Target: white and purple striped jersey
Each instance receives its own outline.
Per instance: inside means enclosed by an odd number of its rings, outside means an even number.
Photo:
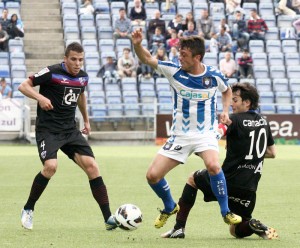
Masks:
[[[226,91],[228,87],[227,78],[218,70],[211,66],[204,65],[206,70],[200,75],[192,75],[181,69],[181,67],[168,61],[158,61],[157,71],[165,76],[169,81],[172,88],[173,98],[173,121],[171,129],[171,135],[189,135],[202,134],[210,130],[216,129],[217,125],[217,98],[216,91],[218,90],[222,92]]]

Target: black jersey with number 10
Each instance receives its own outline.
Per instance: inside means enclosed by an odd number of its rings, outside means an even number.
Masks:
[[[53,110],[45,111],[40,108],[39,103],[37,107],[36,131],[65,132],[71,132],[76,128],[75,113],[79,96],[83,93],[88,82],[88,74],[81,70],[76,76],[73,76],[67,72],[64,63],[62,63],[47,67],[30,77],[34,86],[40,85],[39,93],[49,99],[54,107]]]
[[[225,174],[228,186],[230,186],[253,191],[257,191],[257,186],[261,176],[264,157],[267,147],[273,145],[274,141],[271,133],[269,124],[264,117],[253,111],[249,111],[244,113],[232,114],[230,117],[232,124],[228,127],[226,140],[227,142],[227,149],[226,158],[224,161],[222,168]]]

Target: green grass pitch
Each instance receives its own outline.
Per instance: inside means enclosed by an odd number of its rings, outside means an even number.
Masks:
[[[33,178],[41,168],[36,147],[28,145],[0,145],[0,247],[34,248],[55,247],[63,248],[68,247],[107,247],[111,248],[120,247],[154,248],[159,247],[228,247],[232,248],[239,247],[278,247],[282,248],[291,247],[295,248],[300,246],[300,146],[277,146],[278,157],[274,160],[265,160],[262,178],[260,182],[257,197],[257,204],[253,216],[276,229],[280,235],[280,240],[265,241],[255,236],[239,240],[229,236],[228,227],[222,220],[217,203],[203,203],[200,190],[194,207],[191,211],[186,229],[186,238],[182,240],[170,240],[160,238],[160,234],[172,228],[176,218],[171,217],[166,225],[160,229],[155,229],[153,225],[154,220],[158,214],[157,207],[162,208],[162,203],[154,194],[146,182],[145,175],[147,168],[159,147],[155,146],[93,146],[94,153],[100,166],[100,170],[108,189],[112,212],[125,203],[133,203],[141,208],[143,215],[143,222],[138,230],[130,232],[123,231],[119,229],[111,232],[105,231],[102,216],[98,207],[91,194],[88,181],[83,171],[63,154],[59,152],[59,164],[57,173],[50,181],[46,190],[36,205],[34,220],[34,229],[30,231],[22,229],[20,222],[20,211],[27,199]],[[180,196],[187,177],[193,171],[204,166],[202,160],[193,155],[189,159],[187,163],[179,166],[166,176],[176,202]],[[224,148],[221,148],[221,159],[224,159]]]

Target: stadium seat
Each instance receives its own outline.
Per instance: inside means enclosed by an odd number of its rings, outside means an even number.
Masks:
[[[185,1],[186,2],[181,2],[177,3],[177,12],[178,14],[182,14],[185,17],[188,12],[192,12],[192,6],[191,2]]]
[[[294,112],[298,114],[300,113],[300,91],[296,92],[292,92],[292,98],[293,102],[295,105]]]
[[[277,77],[279,78],[273,78],[273,90],[276,92],[281,92],[285,91],[288,92],[289,90],[289,83],[287,78],[281,78]]]
[[[137,85],[136,78],[130,77],[126,77],[121,80],[122,89],[123,91],[128,90],[137,90]]]
[[[288,104],[292,103],[291,93],[286,91],[279,91],[275,92],[275,102],[279,104]]]
[[[208,52],[206,53],[205,54],[205,55],[203,59],[203,63],[209,65],[217,67],[218,65],[218,55],[214,53]]]
[[[119,14],[119,9],[122,8],[126,9],[125,2],[121,1],[120,2],[118,1],[112,1],[111,4],[110,9],[110,13],[114,15],[115,14]]]
[[[123,91],[123,102],[126,103],[130,103],[128,104],[134,103],[138,103],[138,92],[135,90],[132,90],[128,91]]]
[[[261,112],[266,113],[275,113],[276,111],[274,104],[274,93],[272,92],[260,92],[260,106]]]
[[[69,14],[73,14],[77,15],[78,14],[77,11],[77,3],[73,2],[65,2],[63,3],[62,4],[62,14],[64,15]]]
[[[173,107],[171,103],[169,104],[159,104],[158,109],[158,113],[161,114],[172,114],[173,110]]]
[[[11,84],[13,91],[17,91],[18,90],[18,86],[24,81],[27,79],[25,78],[13,78]]]
[[[119,84],[115,83],[106,83],[105,86],[105,90],[108,91],[116,91],[120,92],[120,88]]]
[[[78,26],[78,15],[76,14],[65,14],[63,17],[63,25],[64,29],[66,27],[71,27]]]
[[[225,8],[224,3],[220,2],[210,2],[210,8],[209,6],[210,16],[213,16],[217,14],[224,15],[225,15]]]
[[[276,26],[276,19],[275,15],[267,15],[262,19],[264,19],[268,27],[269,28],[277,27]]]
[[[17,14],[18,17],[20,17],[20,3],[18,2],[8,1],[5,6],[8,10],[8,12],[10,16],[14,14]]]
[[[118,52],[122,52],[124,48],[129,48],[131,51],[131,40],[129,39],[117,39],[116,42],[116,51]]]
[[[113,105],[108,105],[108,116],[113,118],[110,118],[110,121],[117,122],[121,121],[121,120],[123,116],[123,106],[119,104],[111,104]]]
[[[109,3],[106,1],[102,1],[98,2],[99,1],[95,2],[94,3],[93,5],[95,9],[96,9],[103,14],[110,14],[110,10]]]
[[[124,115],[127,117],[132,117],[131,120],[134,120],[140,116],[140,106],[137,104],[125,104],[124,107]]]
[[[256,87],[259,92],[271,92],[272,90],[272,83],[270,78],[257,78],[256,81]]]
[[[85,60],[85,65],[100,65],[100,57],[98,52],[85,52],[84,56]]]
[[[106,118],[105,118],[107,115],[107,109],[105,105],[102,105],[98,104],[100,105],[95,105],[91,106],[91,117],[92,121],[97,122],[102,122],[106,121]]]
[[[284,64],[284,58],[283,53],[269,53],[268,56],[268,62],[270,66],[283,66]]]
[[[300,78],[300,66],[298,65],[296,66],[287,66],[287,77],[291,79],[292,78]]]
[[[300,78],[293,78],[289,79],[289,85],[291,92],[300,92]]]
[[[264,51],[264,42],[261,40],[250,40],[249,43],[249,51],[252,53],[263,53]]]
[[[256,78],[268,78],[269,76],[269,70],[268,66],[264,66],[260,65],[261,66],[254,66],[253,69],[255,77]]]
[[[285,67],[283,66],[275,65],[273,66],[274,65],[270,66],[270,77],[274,79],[277,78],[285,78]]]
[[[9,65],[9,53],[7,52],[0,52],[0,65]]]
[[[277,106],[277,113],[280,114],[292,114],[294,113],[293,106],[290,106],[285,105],[281,106]]]
[[[113,39],[113,28],[110,26],[99,26],[98,29],[98,37],[100,40],[103,39]]]
[[[90,99],[95,98],[105,98],[105,92],[101,90],[96,90],[98,91],[89,91],[89,94],[88,95]]]
[[[285,53],[295,53],[299,52],[297,50],[297,41],[295,40],[283,40],[282,43],[282,51]]]
[[[83,40],[92,39],[93,39],[93,40],[97,38],[96,28],[93,26],[85,26],[87,27],[82,27],[81,30],[81,37]]]
[[[96,26],[99,27],[110,27],[112,26],[111,22],[111,18],[110,14],[105,14],[99,13],[101,14],[97,14],[95,19],[96,21]]]
[[[142,115],[145,116],[154,116],[155,112],[155,108],[154,106],[156,105],[152,104],[143,104],[142,107]]]
[[[97,40],[82,40],[82,45],[84,49],[85,52],[98,52],[98,45]]]
[[[90,77],[97,77],[97,74],[100,68],[100,66],[98,65],[86,65],[85,68],[87,69],[85,69],[87,73],[89,76]]]
[[[22,39],[16,40],[18,39],[9,39],[8,45],[9,49],[9,51],[10,53],[15,52],[23,52],[24,44]]]
[[[158,94],[158,102],[161,103],[172,103],[172,93],[169,91],[159,91]]]
[[[265,35],[265,39],[268,40],[275,40],[279,39],[279,31],[278,27],[269,27],[269,28]]]
[[[0,78],[10,78],[10,70],[9,65],[0,65]]]
[[[299,57],[299,53],[285,53],[285,64],[286,66],[293,65],[299,65],[300,63]]]
[[[274,105],[261,105],[260,108],[260,112],[263,114],[274,114],[276,113],[276,109]]]
[[[24,65],[25,63],[25,56],[24,52],[13,52],[15,53],[10,53],[10,61],[11,65]]]
[[[94,78],[89,78],[88,86],[88,90],[91,91],[103,91],[103,82],[102,78],[92,77]]]
[[[16,78],[25,78],[27,77],[27,73],[26,66],[24,65],[12,65],[11,68],[11,77]]]
[[[157,92],[162,91],[170,91],[170,85],[168,84],[156,84],[156,90]]]
[[[263,52],[264,53],[254,53],[252,54],[253,64],[255,66],[263,65],[267,65],[267,54]]]
[[[116,59],[116,55],[114,51],[106,51],[108,52],[104,51],[106,52],[102,52],[100,53],[102,64],[108,56],[109,57],[113,57],[111,58]]]
[[[95,26],[94,17],[94,15],[90,14],[83,14],[85,15],[80,15],[79,19],[79,23],[81,28],[84,27],[90,27]]]
[[[195,19],[201,19],[199,18],[201,15],[201,13],[203,9],[208,9],[208,5],[206,1],[196,2],[194,0],[193,9],[193,15]]]
[[[267,53],[276,53],[281,52],[281,41],[279,40],[267,40],[266,43],[266,49]]]
[[[292,26],[292,23],[294,19],[294,17],[287,15],[279,15],[277,19],[277,24],[278,28],[288,28]]]
[[[114,40],[112,39],[100,39],[99,42],[99,48],[100,52],[113,52],[114,50]]]
[[[265,19],[265,17],[270,15],[274,15],[274,8],[273,3],[268,3],[260,2],[259,5],[258,10],[259,8],[259,13],[262,18]]]
[[[65,27],[64,30],[64,39],[67,40],[75,40],[80,39],[80,35],[79,28],[76,26],[72,27]]]
[[[153,91],[154,89],[154,84],[148,83],[140,83],[140,91],[147,91],[145,90]]]
[[[122,102],[121,99],[121,92],[117,90],[113,90],[111,91],[106,91],[106,100],[107,104],[120,104]]]
[[[152,91],[140,91],[141,102],[144,103],[149,103],[154,104],[154,103],[156,99],[156,95],[154,90]]]

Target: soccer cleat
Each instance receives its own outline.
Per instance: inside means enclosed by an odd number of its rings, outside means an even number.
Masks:
[[[178,238],[183,239],[185,238],[184,229],[185,228],[182,228],[178,229],[172,229],[169,231],[160,235],[162,236],[160,237],[165,238]]]
[[[114,229],[117,228],[117,224],[116,223],[115,218],[112,214],[112,217],[111,215],[105,223],[106,230],[107,230],[109,231]]]
[[[242,220],[242,218],[238,215],[235,214],[231,212],[228,212],[223,218],[223,219],[225,223],[231,225],[232,223],[232,225],[240,223]]]
[[[22,209],[21,212],[21,223],[24,228],[27,229],[31,230],[33,227],[33,211],[31,210],[26,210]]]
[[[178,204],[176,204],[173,210],[170,212],[169,213],[162,210],[158,210],[160,211],[160,215],[156,218],[155,223],[155,228],[160,228],[165,225],[167,221],[170,216],[176,214],[179,210],[180,209]]]
[[[254,232],[255,234],[264,239],[270,240],[274,239],[278,239],[279,237],[275,229],[270,227],[268,227],[262,223],[258,220],[254,219],[251,219],[249,222],[250,229],[251,228]]]

